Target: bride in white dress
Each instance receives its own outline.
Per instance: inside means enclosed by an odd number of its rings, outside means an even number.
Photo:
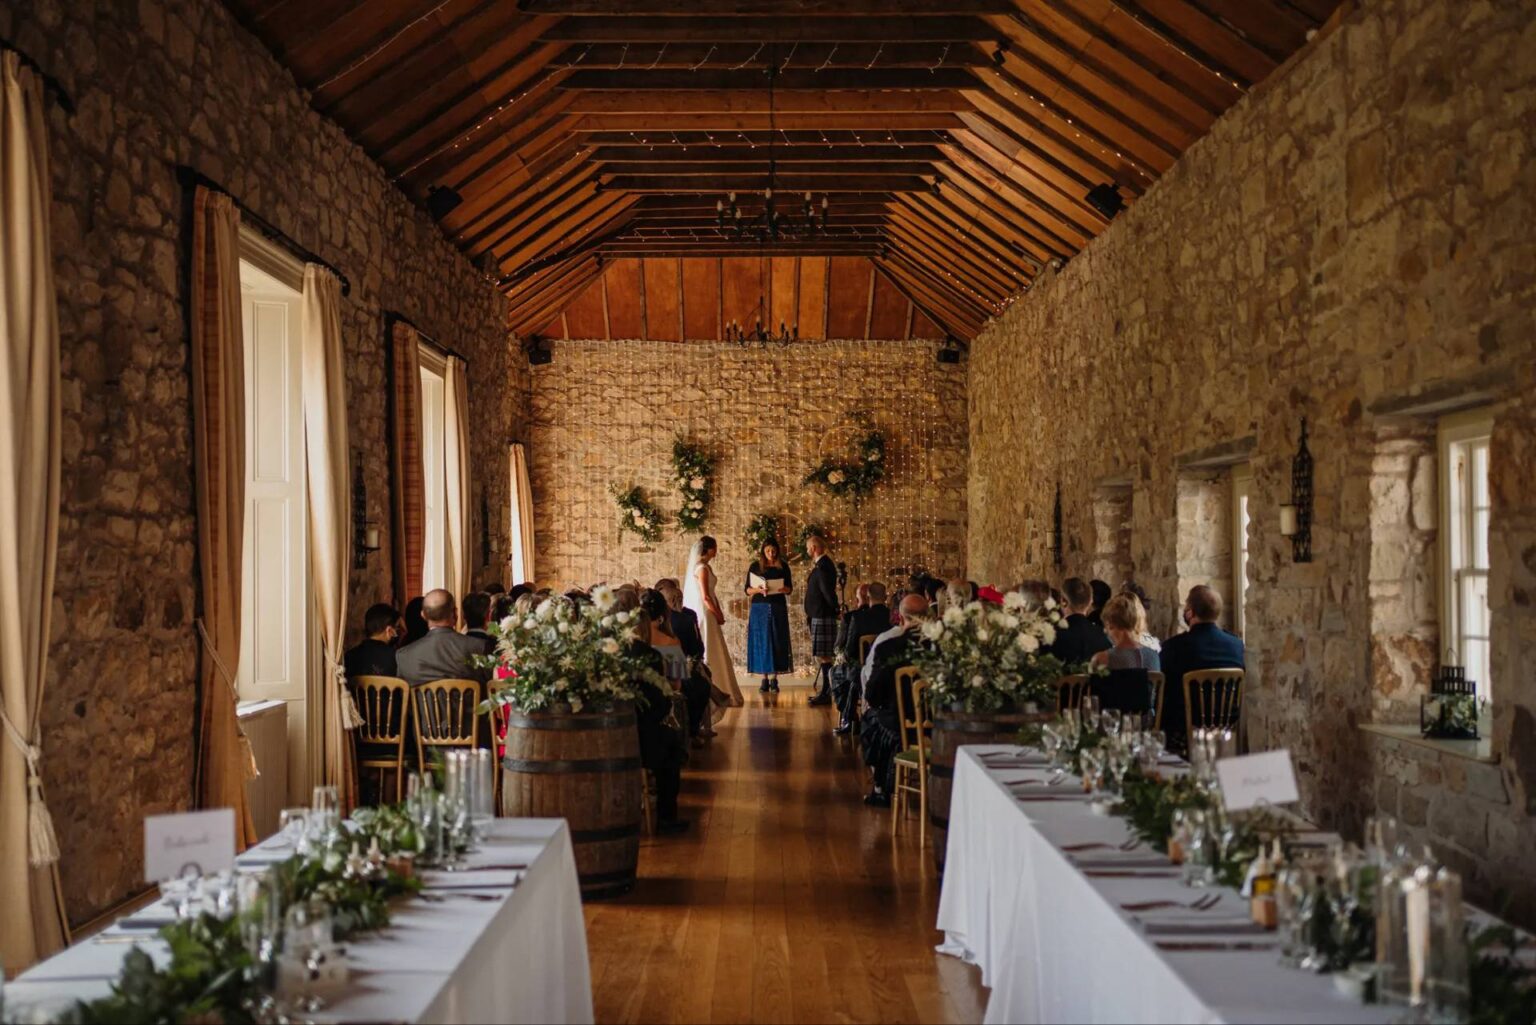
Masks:
[[[721,704],[717,697],[712,706],[712,717],[717,723],[727,707],[741,707],[744,701],[736,679],[731,655],[725,643],[721,629],[724,618],[715,588],[716,577],[710,564],[717,552],[717,545],[713,537],[703,536],[690,549],[683,604],[697,616],[705,648],[705,663],[708,667],[715,690],[726,697],[728,704]]]

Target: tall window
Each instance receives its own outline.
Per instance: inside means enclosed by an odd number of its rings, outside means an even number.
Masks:
[[[1231,620],[1233,632],[1241,636],[1245,629],[1245,608],[1248,585],[1248,565],[1249,505],[1252,482],[1252,472],[1249,464],[1240,464],[1232,469],[1232,508],[1231,519],[1233,534],[1231,550],[1233,555],[1232,580],[1232,601]]]
[[[245,376],[246,487],[243,548],[242,644],[237,680],[242,700],[284,699],[302,708],[309,670],[308,624],[310,620],[307,486],[301,377],[301,269],[286,254],[276,255],[260,239],[241,234],[241,281]]]
[[[1442,647],[1453,647],[1469,678],[1477,682],[1479,696],[1491,699],[1493,692],[1492,665],[1489,639],[1488,578],[1489,491],[1488,486],[1489,443],[1492,421],[1487,411],[1474,411],[1442,419],[1439,431],[1439,483],[1441,514],[1441,603],[1440,608]]]
[[[442,356],[434,349],[422,345],[419,355],[421,382],[421,416],[423,471],[423,485],[425,496],[424,551],[422,585],[424,591],[447,586],[447,512],[445,466],[445,380],[446,366]]]

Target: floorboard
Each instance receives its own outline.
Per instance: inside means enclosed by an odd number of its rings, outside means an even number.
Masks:
[[[985,997],[974,969],[934,953],[938,887],[930,852],[918,850],[915,811],[895,841],[890,836],[890,814],[861,805],[866,776],[853,750],[831,734],[831,711],[806,706],[806,688],[788,684],[777,698],[748,691],[747,706],[729,713],[709,747],[694,751],[683,780],[682,811],[694,827],[682,836],[644,840],[637,890],[625,898],[586,906],[596,1019],[600,1023],[767,1022],[975,1022],[981,1019]]]

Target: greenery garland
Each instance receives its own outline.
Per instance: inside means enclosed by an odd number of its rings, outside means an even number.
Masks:
[[[610,490],[620,511],[619,524],[619,540],[626,531],[634,533],[647,543],[653,544],[661,540],[664,518],[660,510],[646,498],[640,487],[632,486],[626,489],[616,485],[610,485]]]
[[[799,531],[792,550],[791,557],[794,561],[807,562],[811,561],[807,546],[808,539],[814,535],[819,535],[830,545],[833,540],[832,533],[816,523],[807,523]]]
[[[683,501],[677,516],[678,525],[684,531],[701,532],[707,520],[712,496],[715,461],[704,449],[687,441],[680,435],[674,439],[672,454],[673,478]]]
[[[78,1003],[56,1020],[73,1025],[142,1022],[250,1022],[264,990],[241,932],[257,909],[224,918],[206,913],[161,927],[158,934],[170,947],[170,957],[164,968],[157,967],[152,957],[136,945],[124,957],[123,970],[108,996]],[[421,882],[389,865],[358,869],[352,850],[367,851],[376,839],[386,856],[417,850],[415,826],[400,808],[383,808],[372,811],[359,810],[350,830],[314,854],[292,857],[272,866],[263,893],[280,904],[274,917],[280,923],[288,907],[313,899],[323,901],[330,907],[335,940],[387,927],[391,900],[420,892]]]
[[[875,426],[869,413],[860,413],[855,416],[857,422],[866,432],[857,445],[858,458],[850,463],[825,459],[807,474],[802,483],[818,486],[833,496],[851,498],[856,508],[873,491],[876,485],[884,476],[885,437]]]
[[[743,531],[743,539],[746,546],[755,558],[765,544],[772,542],[777,544],[782,533],[781,521],[778,516],[766,513],[760,513],[754,516]]]

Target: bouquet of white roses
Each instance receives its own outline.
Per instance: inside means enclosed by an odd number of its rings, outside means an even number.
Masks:
[[[667,682],[645,659],[629,653],[637,637],[639,612],[615,611],[613,590],[601,585],[592,591],[592,604],[576,604],[563,597],[551,597],[526,616],[512,615],[489,628],[497,638],[497,652],[491,657],[500,678],[492,681],[492,701],[526,712],[569,708],[570,712],[598,711],[639,696],[641,681],[665,688]]]
[[[1054,708],[1056,683],[1064,668],[1059,660],[1041,650],[1052,643],[1066,620],[1053,601],[1040,610],[1030,610],[1021,594],[1008,593],[1001,608],[981,601],[948,607],[940,618],[925,623],[920,631],[926,644],[916,651],[914,662],[928,683],[933,700],[939,705],[958,705],[971,712],[992,712],[1002,710],[1026,710],[1031,703],[1046,711]]]

